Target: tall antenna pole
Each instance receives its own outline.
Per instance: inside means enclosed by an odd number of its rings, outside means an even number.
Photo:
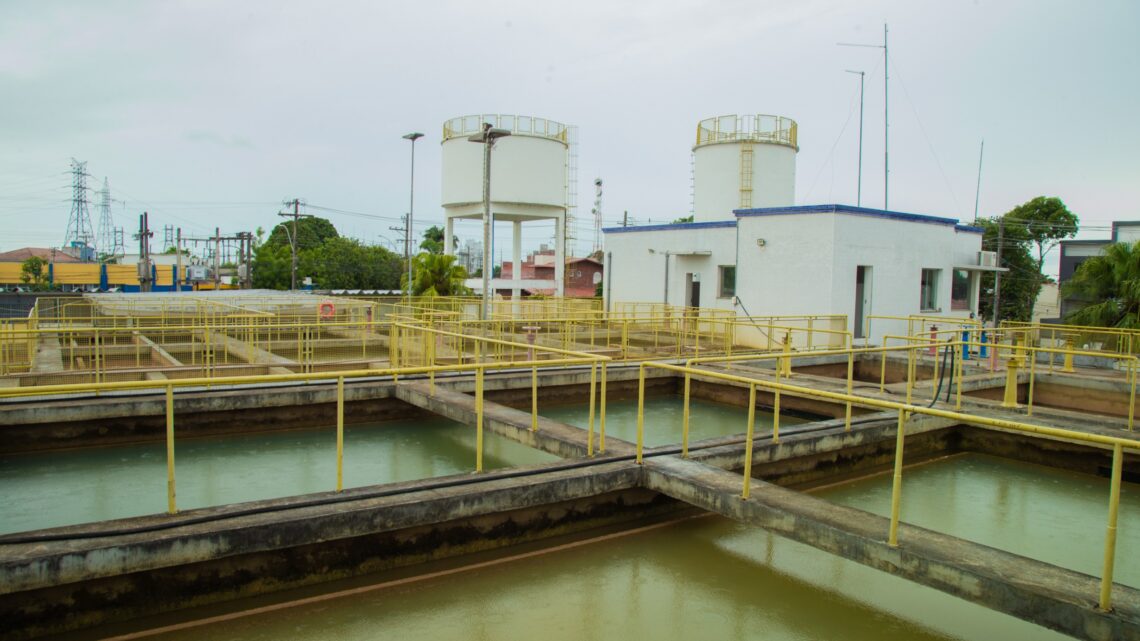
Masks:
[[[884,63],[884,210],[889,210],[889,96],[888,92],[889,86],[888,59],[888,26],[884,22],[884,41],[883,45]]]
[[[865,72],[861,71],[847,70],[847,73],[858,74],[860,78],[860,115],[859,138],[858,161],[857,196],[857,206],[861,206],[862,163],[863,157],[863,140],[864,108],[864,82]]]
[[[412,286],[413,279],[412,260],[413,227],[414,209],[414,184],[415,152],[415,141],[425,135],[419,132],[412,132],[401,137],[411,141],[410,201],[406,227],[406,244],[408,277],[407,286],[408,303],[411,304]],[[450,254],[450,248],[444,247],[442,254]]]
[[[982,169],[982,164],[984,153],[984,139],[982,139],[980,148],[978,168],[974,215],[974,222],[976,223],[978,219],[979,202],[980,192],[980,184]]]
[[[884,39],[882,45],[878,45],[851,43],[837,43],[841,46],[876,48],[882,48],[884,57],[884,197],[883,210],[889,209],[889,82],[888,59],[888,25],[884,23]]]

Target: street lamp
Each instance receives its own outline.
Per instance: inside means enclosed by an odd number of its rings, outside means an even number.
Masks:
[[[412,286],[412,280],[413,276],[412,271],[412,227],[414,207],[414,152],[416,140],[424,136],[424,134],[419,132],[412,132],[401,137],[411,141],[411,157],[410,200],[408,218],[406,222],[405,238],[405,245],[408,274],[407,287],[408,303],[411,304]]]
[[[484,123],[482,131],[468,137],[469,141],[484,144],[484,154],[483,201],[484,205],[483,226],[483,256],[482,279],[483,297],[481,313],[481,319],[486,320],[490,317],[490,266],[491,256],[490,251],[491,235],[490,181],[491,159],[491,150],[496,139],[512,135],[510,130],[492,127],[491,123]]]

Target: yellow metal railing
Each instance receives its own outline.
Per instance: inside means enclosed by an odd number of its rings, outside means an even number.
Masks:
[[[726,142],[754,142],[780,144],[798,149],[798,126],[794,120],[785,117],[762,114],[755,115],[727,115],[701,120],[697,126],[695,146]]]
[[[1113,465],[1110,483],[1109,509],[1104,548],[1104,563],[1098,603],[1102,610],[1110,610],[1123,455],[1123,448],[1140,452],[1140,441],[999,419],[882,399],[860,396],[849,393],[831,392],[767,379],[664,363],[645,362],[639,368],[636,459],[639,464],[643,463],[644,441],[644,405],[646,372],[648,368],[662,369],[689,377],[695,376],[749,386],[749,404],[746,430],[741,497],[745,501],[750,497],[756,394],[758,388],[770,390],[773,394],[784,393],[818,400],[858,405],[866,408],[897,411],[896,447],[892,483],[891,512],[887,543],[893,547],[899,546],[898,529],[900,514],[905,433],[905,425],[910,416],[920,414],[953,421],[958,424],[972,425],[1069,440],[1113,449]],[[773,407],[774,426],[778,425],[779,405]]]
[[[154,381],[102,382],[25,387],[0,387],[0,399],[17,398],[51,399],[74,394],[100,394],[108,392],[158,390],[165,394],[168,512],[177,513],[175,470],[175,389],[192,388],[197,391],[204,387],[215,390],[234,385],[270,383],[336,383],[336,491],[343,491],[344,411],[344,386],[346,380],[389,376],[395,384],[401,376],[427,375],[430,382],[430,391],[434,394],[435,374],[473,373],[475,377],[476,449],[475,472],[483,472],[484,390],[483,380],[487,371],[527,368],[532,369],[531,386],[532,403],[531,430],[538,431],[537,368],[589,365],[591,369],[589,420],[587,440],[587,456],[605,452],[606,357],[515,343],[511,346],[530,353],[531,359],[501,362],[478,360],[465,364],[401,366],[338,372],[333,376],[323,373],[299,373],[253,376],[238,376]],[[401,329],[432,335],[446,336],[450,333],[423,327],[395,325]],[[475,338],[480,343],[502,343],[493,339]],[[595,451],[595,416],[599,427],[597,446]],[[600,391],[596,389],[600,368]],[[539,359],[540,354],[550,358]]]
[[[498,114],[478,114],[452,118],[444,123],[443,128],[442,141],[457,137],[465,136],[482,131],[484,123],[490,123],[492,127],[506,129],[517,135],[529,135],[540,136],[554,139],[568,143],[567,125],[548,119],[529,116]]]

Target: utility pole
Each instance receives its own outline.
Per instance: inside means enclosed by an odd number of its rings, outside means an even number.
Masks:
[[[997,329],[1000,321],[1000,295],[1001,271],[996,271],[995,274],[995,281],[993,311],[994,328]],[[1004,217],[999,222],[998,244],[996,256],[996,267],[1000,270],[1001,264],[1002,249],[1004,238]]]
[[[623,218],[622,227],[627,227],[628,225],[628,210],[624,210],[623,214]]]
[[[857,195],[857,206],[861,206],[862,163],[863,156],[863,152],[864,94],[864,83],[865,71],[860,71],[847,70],[847,73],[858,74],[860,78],[860,116],[859,139],[858,162]]]
[[[293,206],[293,212],[279,212],[278,215],[282,217],[292,218],[292,232],[289,239],[290,243],[292,257],[291,268],[291,291],[295,291],[297,287],[298,248],[297,229],[297,222],[300,217],[311,217],[308,215],[302,215],[299,211],[300,200],[295,198],[291,201],[285,201],[284,204]],[[288,234],[288,228],[286,230]]]
[[[413,275],[412,271],[411,248],[413,240],[414,196],[415,141],[425,135],[419,132],[412,132],[401,137],[411,142],[411,149],[409,207],[408,217],[406,222],[407,254],[408,285],[407,289],[408,301],[411,305],[412,285]],[[451,248],[445,246],[442,253],[445,255],[451,253]]]
[[[408,272],[408,278],[406,290],[408,294],[409,305],[412,286],[411,253],[411,247],[410,230],[411,226],[408,214],[406,214],[400,217],[404,226],[399,227],[393,226],[389,226],[389,230],[404,233],[405,256]]]
[[[154,234],[149,230],[148,217],[148,213],[144,212],[140,217],[140,227],[139,232],[136,236],[140,243],[140,257],[138,265],[138,271],[141,292],[148,292],[152,291],[152,287],[153,277],[151,272],[149,239]]]
[[[176,250],[177,272],[175,280],[175,288],[177,292],[182,292],[181,284],[185,277],[183,272],[182,253],[182,240],[181,229],[179,226],[176,231]]]
[[[220,249],[221,245],[220,236],[220,229],[216,227],[215,230],[213,260],[213,269],[214,291],[220,289]]]

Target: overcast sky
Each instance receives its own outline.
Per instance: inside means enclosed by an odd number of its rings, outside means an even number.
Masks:
[[[1140,219],[1140,1],[809,1],[636,2],[619,0],[438,2],[312,1],[2,1],[0,14],[0,250],[62,244],[70,207],[69,158],[86,160],[93,189],[109,178],[116,225],[134,231],[140,211],[149,210],[152,227],[179,226],[188,234],[228,233],[275,225],[281,200],[299,197],[314,205],[381,216],[383,220],[324,212],[343,234],[379,243],[408,207],[409,145],[400,135],[417,129],[416,232],[441,221],[439,141],[444,120],[474,113],[524,114],[579,126],[579,253],[589,252],[594,177],[605,180],[605,225],[617,224],[625,210],[636,223],[666,222],[690,212],[690,153],[697,121],[714,115],[767,113],[791,117],[799,123],[796,204],[855,203],[858,129],[858,78],[845,69],[866,70],[863,205],[880,208],[883,197],[883,73],[881,49],[837,47],[838,42],[882,43],[884,21],[890,26],[890,207],[895,210],[972,220],[980,141],[986,139],[979,215],[994,216],[1038,195],[1060,196],[1081,219],[1085,237],[1106,237],[1109,221]],[[552,239],[552,226],[536,225],[525,232],[528,248]],[[478,228],[463,226],[458,233],[475,237]]]

